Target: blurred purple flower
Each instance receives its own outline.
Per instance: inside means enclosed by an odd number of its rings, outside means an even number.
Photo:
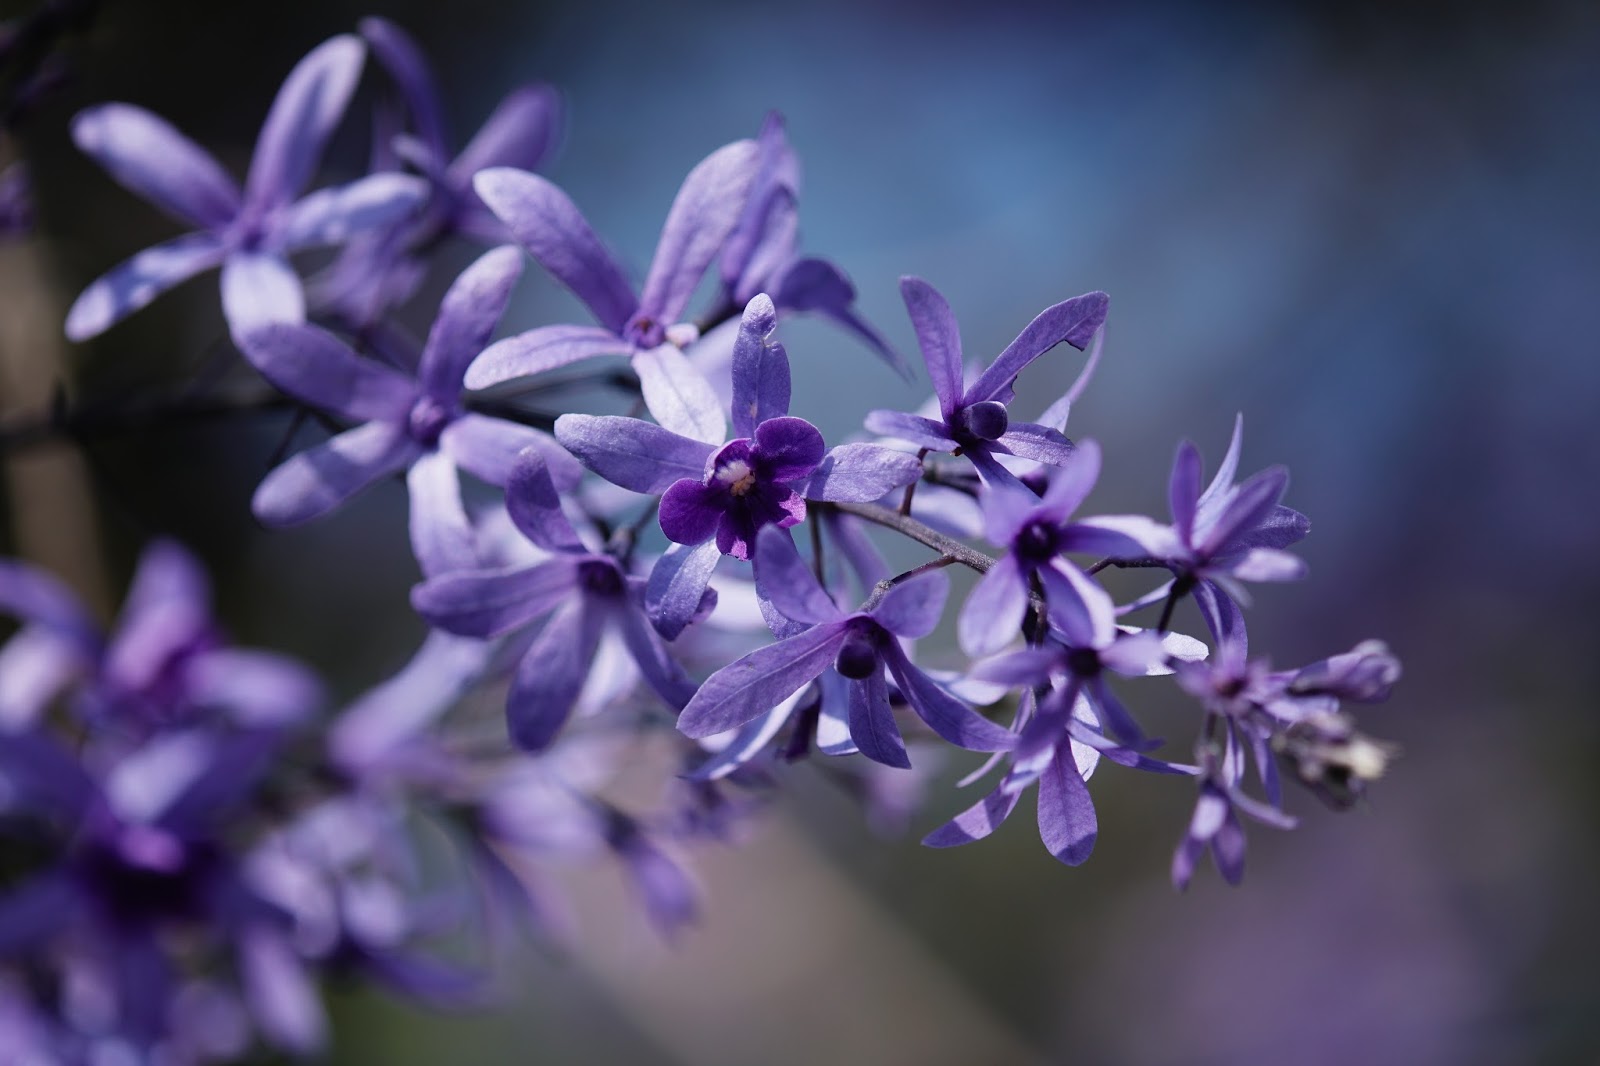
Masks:
[[[588,550],[561,509],[559,497],[539,452],[525,451],[505,490],[511,518],[526,538],[553,555],[535,566],[495,570],[469,569],[434,577],[413,588],[412,605],[430,624],[459,635],[486,638],[516,630],[550,616],[522,658],[507,697],[507,717],[511,738],[524,750],[539,751],[549,746],[569,715],[589,673],[605,629],[617,629],[645,680],[672,708],[682,708],[695,688],[646,617],[643,604],[643,581],[626,573],[616,558]]]
[[[77,711],[90,721],[139,735],[200,720],[202,712],[223,711],[241,728],[271,728],[302,720],[322,701],[321,685],[308,669],[283,655],[228,646],[211,616],[209,584],[198,562],[174,541],[156,541],[144,553],[116,626],[106,637],[67,588],[51,576],[16,561],[0,560],[0,610],[20,618],[24,626],[0,651],[0,730],[33,728],[56,697],[75,690]]]
[[[960,330],[948,303],[932,286],[917,277],[901,278],[901,289],[938,402],[940,420],[882,408],[868,413],[865,426],[873,432],[907,441],[927,450],[967,455],[988,481],[1014,482],[1016,478],[993,457],[997,454],[1013,455],[1052,465],[1061,465],[1071,453],[1072,443],[1049,426],[1011,421],[1007,406],[1014,398],[1015,377],[1030,363],[1063,341],[1082,351],[1105,322],[1108,298],[1103,292],[1088,293],[1047,308],[964,390]]]
[[[461,382],[465,365],[483,349],[503,313],[522,268],[519,253],[509,246],[487,252],[461,274],[444,298],[413,377],[360,356],[326,331],[307,325],[273,324],[241,335],[238,343],[266,378],[296,398],[361,424],[279,465],[261,483],[252,502],[255,515],[270,526],[294,525],[328,513],[360,490],[385,477],[405,469],[411,501],[411,540],[423,572],[429,575],[476,565],[471,529],[460,498],[459,467],[494,485],[505,485],[513,473],[517,455],[528,446],[540,450],[561,486],[571,487],[581,475],[580,467],[544,432],[516,423],[465,410]]]
[[[32,233],[35,221],[35,214],[31,174],[26,164],[18,162],[10,165],[0,172],[0,241],[19,239]]]
[[[286,257],[298,249],[343,243],[352,233],[389,224],[414,210],[426,194],[426,183],[402,174],[377,174],[300,197],[356,85],[364,59],[364,45],[354,36],[340,35],[315,48],[293,69],[277,96],[261,132],[243,192],[212,156],[159,117],[132,104],[103,104],[79,113],[73,124],[73,140],[126,187],[199,230],[145,250],[90,285],[70,308],[64,329],[74,342],[92,338],[168,289],[204,270],[221,265],[223,309],[235,336],[271,322],[300,322],[305,317],[302,284]]]

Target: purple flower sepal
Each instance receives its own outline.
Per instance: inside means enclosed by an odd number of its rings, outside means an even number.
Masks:
[[[486,253],[464,271],[445,296],[413,376],[360,356],[328,332],[309,325],[270,325],[241,336],[238,343],[267,379],[301,401],[361,423],[276,467],[261,483],[251,504],[258,519],[271,526],[293,525],[327,514],[362,489],[391,474],[405,471],[411,499],[411,540],[424,574],[430,575],[475,565],[470,526],[460,501],[459,468],[500,487],[511,478],[518,454],[528,447],[539,449],[561,488],[574,486],[583,471],[545,432],[465,410],[461,377],[468,362],[483,349],[504,311],[523,266],[516,248],[506,246]]]
[[[768,526],[787,528],[806,518],[806,500],[867,502],[918,478],[921,465],[910,455],[870,444],[846,444],[826,452],[822,436],[808,421],[787,415],[791,386],[787,352],[772,338],[777,313],[770,297],[760,293],[751,299],[742,317],[733,363],[732,428],[736,438],[720,446],[633,418],[564,414],[556,423],[556,439],[591,470],[612,483],[636,491],[661,495],[660,525],[677,546],[661,558],[651,576],[648,600],[655,623],[669,639],[675,638],[694,613],[720,553],[747,561],[759,531]],[[716,440],[721,441],[725,428],[718,408]]]
[[[533,257],[589,307],[599,326],[557,325],[539,328],[496,342],[471,365],[465,379],[470,388],[484,388],[602,355],[630,355],[648,409],[665,428],[704,441],[721,438],[721,410],[711,386],[680,350],[699,336],[696,327],[679,321],[698,284],[742,215],[759,163],[757,143],[743,139],[720,148],[698,164],[686,178],[671,207],[642,289],[636,294],[622,270],[564,191],[542,177],[509,167],[489,167],[474,178],[475,191]]]
[[[494,637],[548,618],[517,666],[507,699],[508,728],[513,742],[527,751],[541,751],[550,745],[568,717],[587,679],[604,631],[617,630],[647,683],[674,710],[686,705],[695,688],[644,614],[644,581],[627,573],[614,557],[589,550],[563,512],[544,460],[536,449],[525,451],[506,487],[507,508],[516,527],[530,541],[553,556],[535,566],[496,570],[467,569],[430,578],[412,589],[412,605],[432,625],[454,634],[482,638]]]
[[[229,645],[211,615],[209,583],[199,563],[175,541],[156,541],[144,551],[120,616],[110,635],[104,635],[72,593],[56,579],[20,562],[0,559],[0,612],[18,617],[24,625],[0,650],[0,732],[32,729],[57,697],[71,691],[80,717],[133,737],[203,721],[213,712],[222,712],[240,728],[274,728],[298,722],[316,710],[322,699],[322,687],[310,670],[284,655]]]
[[[271,322],[301,322],[306,315],[303,287],[286,256],[298,249],[341,244],[354,233],[390,224],[414,211],[427,195],[427,183],[412,176],[386,172],[300,196],[314,172],[323,147],[343,113],[359,77],[365,49],[358,37],[340,34],[313,50],[294,68],[279,91],[261,131],[243,191],[212,156],[159,117],[134,105],[115,103],[88,108],[76,117],[71,130],[77,146],[107,169],[117,181],[197,230],[143,251],[91,284],[69,309],[64,331],[73,341],[89,340],[171,287],[204,270],[221,265],[223,310],[235,336]]]
[[[1304,514],[1279,503],[1290,481],[1286,467],[1269,467],[1241,483],[1234,484],[1242,442],[1242,414],[1236,420],[1229,448],[1210,484],[1200,489],[1202,466],[1198,449],[1188,440],[1179,446],[1170,478],[1168,494],[1173,521],[1169,526],[1139,515],[1098,516],[1085,520],[1084,524],[1122,537],[1121,546],[1110,540],[1104,554],[1122,560],[1152,561],[1167,566],[1175,575],[1174,582],[1140,599],[1139,606],[1163,600],[1176,585],[1179,595],[1191,592],[1216,641],[1245,646],[1246,634],[1240,607],[1251,601],[1241,582],[1278,582],[1295,580],[1305,575],[1305,563],[1284,549],[1307,536],[1311,524]]]
[[[931,285],[916,277],[901,278],[901,289],[938,402],[939,421],[899,411],[873,410],[864,423],[873,432],[907,441],[927,450],[967,455],[987,481],[1016,482],[1016,478],[995,459],[996,454],[1013,455],[1051,465],[1061,465],[1072,452],[1071,442],[1049,426],[1011,421],[1008,409],[1017,375],[1030,363],[1063,341],[1082,351],[1104,323],[1109,299],[1104,292],[1091,292],[1047,308],[965,389],[959,327],[947,302]]]
[[[911,765],[890,706],[887,669],[915,713],[936,733],[958,747],[986,752],[1009,748],[1016,740],[1010,732],[980,716],[912,664],[899,639],[925,637],[937,625],[948,591],[948,578],[934,571],[892,586],[852,614],[841,612],[802,562],[788,534],[771,526],[758,533],[756,559],[757,588],[781,614],[807,629],[747,655],[710,676],[679,716],[679,730],[695,739],[735,730],[776,706],[832,666],[849,682],[849,730],[854,743],[865,756],[894,767]]]

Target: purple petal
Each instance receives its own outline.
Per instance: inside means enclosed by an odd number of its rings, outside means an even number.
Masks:
[[[0,957],[21,961],[55,938],[77,919],[84,901],[75,880],[63,870],[53,869],[34,876],[15,887],[8,886],[0,900]],[[8,1035],[5,1027],[0,1024],[0,1035]],[[30,1061],[24,1049],[22,1064]],[[42,1064],[50,1060],[38,1059]]]
[[[828,452],[801,490],[808,499],[843,502],[873,502],[894,489],[915,482],[922,474],[922,463],[915,455],[872,444],[854,443],[837,446]]]
[[[237,336],[238,344],[248,360],[274,385],[301,400],[353,420],[403,422],[417,398],[417,387],[411,379],[373,360],[360,357],[337,338],[318,327],[306,325],[272,324]]]
[[[717,395],[707,380],[677,347],[666,344],[633,355],[632,365],[639,377],[643,400],[650,413],[663,428],[689,438],[719,445],[725,438],[726,422]]]
[[[107,681],[125,689],[140,690],[154,684],[173,659],[206,639],[211,629],[210,584],[199,561],[172,540],[155,541],[144,551],[101,667]]]
[[[37,733],[0,733],[0,775],[7,784],[7,811],[26,811],[54,818],[76,825],[99,795],[99,790],[77,758],[46,735]]]
[[[550,85],[530,84],[514,90],[503,99],[451,165],[447,173],[452,182],[464,186],[479,172],[489,167],[512,167],[527,171],[535,170],[543,163],[561,136],[561,101],[559,93]]]
[[[90,284],[71,306],[65,321],[65,335],[74,342],[81,342],[98,335],[123,318],[145,306],[162,293],[204,270],[217,266],[224,260],[225,249],[211,234],[189,234],[141,251]]]
[[[359,20],[358,29],[399,88],[418,134],[436,155],[443,156],[447,151],[444,120],[440,107],[440,97],[430,69],[423,55],[412,37],[391,21],[380,17],[369,17]]]
[[[57,631],[36,624],[25,626],[0,647],[0,732],[12,732],[33,728],[54,699],[76,679],[87,672],[93,660],[76,642],[66,639]],[[5,576],[0,569],[0,589],[4,586]]]
[[[808,476],[815,470],[824,457],[825,444],[819,431],[808,421],[794,416],[782,416],[764,420],[755,429],[755,450],[759,455],[763,477],[775,482],[784,483]]]
[[[938,626],[949,591],[949,578],[942,572],[937,570],[924,573],[891,586],[877,605],[868,614],[886,629],[899,636],[912,639],[928,636]]]
[[[1009,547],[1024,527],[1038,515],[1039,498],[1022,486],[1006,483],[995,485],[985,485],[978,496],[982,513],[985,539],[996,545]]]
[[[512,741],[525,751],[540,751],[548,747],[564,724],[586,680],[600,637],[603,614],[580,595],[554,613],[522,658],[512,682],[507,702],[508,727]]]
[[[1020,632],[1027,610],[1029,597],[1027,584],[1013,557],[1008,555],[1000,560],[982,577],[969,595],[958,618],[958,635],[961,646],[970,656],[992,655],[1012,641]]]
[[[733,352],[731,365],[733,433],[735,437],[750,437],[764,420],[787,414],[791,395],[790,367],[784,346],[769,339],[776,327],[776,314],[771,298],[764,294],[759,294],[750,300],[743,314]]]
[[[755,579],[758,595],[771,604],[786,618],[809,625],[837,621],[844,616],[800,557],[789,533],[769,525],[758,533],[754,562]]]
[[[468,366],[463,381],[467,389],[483,389],[518,378],[530,376],[586,359],[602,356],[632,354],[634,347],[607,328],[570,325],[555,325],[535,329],[501,340],[487,347]]]
[[[1080,647],[1104,647],[1115,635],[1115,610],[1109,595],[1101,587],[1069,561],[1058,557],[1047,566],[1041,567],[1036,571],[1042,585],[1051,622],[1062,630],[1071,644]]]
[[[431,625],[455,635],[483,638],[494,637],[526,625],[571,599],[577,587],[577,572],[571,560],[560,558],[531,567],[507,570],[454,572],[428,579],[412,589],[411,602],[415,610]]]
[[[1232,486],[1236,475],[1242,447],[1242,413],[1238,413],[1236,417],[1229,445],[1222,461],[1203,494],[1199,496],[1199,500],[1208,504],[1224,493]]]
[[[719,148],[693,168],[682,184],[669,211],[639,301],[639,310],[662,325],[677,321],[713,259],[721,249],[744,210],[759,162],[758,146],[754,140],[741,140]]]
[[[696,686],[667,648],[661,636],[648,622],[643,614],[631,605],[615,611],[615,617],[630,655],[647,683],[673,710],[681,710],[695,694]]]
[[[1068,461],[1054,473],[1040,504],[1040,512],[1059,525],[1064,523],[1081,504],[1095,485],[1101,469],[1101,452],[1098,443],[1090,438],[1080,441]]]
[[[1307,567],[1303,560],[1289,553],[1265,548],[1256,548],[1248,551],[1239,559],[1228,566],[1228,572],[1236,579],[1257,582],[1280,582],[1297,580],[1305,576]]]
[[[612,334],[620,334],[639,305],[618,265],[564,191],[542,177],[509,167],[496,167],[478,171],[472,185],[485,204],[505,223],[512,234],[552,275],[581,299]],[[469,387],[484,387],[473,383],[469,374]]]
[[[912,321],[932,384],[939,401],[940,411],[947,422],[955,412],[962,394],[963,375],[961,345],[958,324],[947,302],[930,284],[916,277],[903,277],[900,283],[901,293]]]
[[[1020,799],[1021,792],[1006,793],[997,787],[982,800],[947,823],[926,836],[922,842],[926,847],[944,848],[962,845],[987,837],[1009,817]]]
[[[767,714],[752,721],[735,733],[732,740],[712,757],[694,768],[685,778],[692,781],[712,781],[721,779],[740,770],[765,749],[791,717],[802,693],[797,692]]]
[[[491,485],[503,486],[509,482],[523,454],[531,448],[540,455],[554,484],[560,489],[569,490],[577,485],[583,474],[581,466],[552,436],[540,430],[506,420],[468,412],[448,424],[440,435],[439,444],[460,466]]]
[[[769,111],[757,138],[759,161],[757,174],[743,212],[723,248],[719,269],[724,284],[746,301],[759,289],[765,288],[772,277],[793,257],[797,239],[797,198],[800,185],[799,159],[786,139],[782,115]]]
[[[78,644],[87,658],[97,656],[100,646],[99,627],[82,605],[73,591],[54,575],[19,561],[0,558],[0,610],[21,620],[40,624]]]
[[[700,907],[698,890],[684,870],[641,833],[633,832],[619,851],[619,857],[623,860],[632,883],[641,896],[646,915],[657,932],[671,940],[683,927],[698,920]]]
[[[659,522],[668,539],[680,545],[697,545],[709,540],[717,533],[723,519],[728,495],[723,488],[685,479],[672,484],[661,496],[659,508]]]
[[[888,697],[888,687],[881,666],[869,677],[849,684],[848,719],[850,735],[862,755],[884,765],[905,769],[911,766],[900,731],[895,721]]]
[[[304,720],[322,702],[323,690],[315,675],[303,665],[285,656],[250,649],[220,648],[191,657],[185,664],[184,678],[190,699],[198,706],[226,710],[236,723],[247,728],[273,728]]]
[[[1093,292],[1061,302],[1042,311],[982,373],[961,398],[963,406],[987,400],[1010,401],[1013,381],[1024,368],[1051,348],[1064,341],[1081,350],[1087,345],[1106,317],[1108,298],[1104,292]]]
[[[534,544],[553,552],[575,552],[583,550],[583,543],[562,509],[558,490],[540,450],[530,449],[520,455],[506,484],[506,503],[509,516],[520,532]]]
[[[361,40],[351,35],[339,35],[317,47],[296,65],[280,89],[259,135],[246,186],[246,202],[259,211],[289,202],[309,182],[325,143],[343,114],[360,74],[366,48]]]
[[[909,661],[896,641],[887,641],[884,647],[883,656],[900,689],[913,709],[933,731],[957,747],[979,751],[1009,750],[1016,742],[1015,734],[989,721],[936,684]]]
[[[912,443],[932,451],[951,452],[958,446],[943,424],[920,416],[892,410],[878,409],[869,412],[864,421],[864,425],[870,432]]]
[[[1225,591],[1212,581],[1201,581],[1193,590],[1195,602],[1213,637],[1219,645],[1224,644],[1237,648],[1241,655],[1248,648],[1247,632],[1243,616],[1238,607]]]
[[[275,254],[236,251],[229,254],[223,262],[221,280],[223,310],[231,333],[235,338],[271,324],[299,324],[305,320],[305,297],[299,278],[285,259]]]
[[[440,452],[431,452],[420,457],[411,467],[407,475],[410,509],[409,531],[414,554],[425,577],[476,567],[477,563],[473,531],[461,500],[460,485],[455,465],[450,457]]]
[[[72,121],[71,134],[78,147],[102,165],[121,184],[139,194],[178,220],[213,230],[225,229],[240,211],[240,190],[212,156],[155,114],[130,104],[110,103],[81,111]]]
[[[556,421],[556,439],[585,466],[612,483],[640,493],[659,494],[679,479],[702,480],[714,448],[707,443],[685,437],[641,420],[621,417],[565,414]]]
[[[418,375],[428,393],[441,403],[453,405],[457,400],[467,366],[486,348],[509,302],[512,291],[522,272],[522,257],[519,250],[510,246],[502,246],[486,253],[466,269],[452,284],[442,302],[420,359]]]
[[[791,262],[783,273],[774,296],[775,302],[785,310],[821,313],[855,334],[901,377],[911,381],[913,371],[904,356],[896,349],[871,325],[854,312],[852,305],[856,296],[855,287],[835,264],[816,258],[803,258]]]
[[[1117,559],[1134,559],[1149,558],[1167,560],[1176,558],[1182,554],[1183,546],[1173,528],[1141,515],[1091,516],[1063,530],[1062,550],[1105,555]]]
[[[382,422],[369,422],[340,434],[318,446],[294,456],[270,472],[257,489],[252,500],[252,511],[262,523],[275,527],[299,524],[330,512],[365,487],[408,466],[421,452],[398,426]]]
[[[344,185],[317,190],[285,209],[275,225],[277,244],[282,250],[291,251],[309,247],[344,244],[355,234],[399,223],[418,209],[428,197],[428,186],[422,178],[396,173],[378,173]]]
[[[1011,454],[1049,465],[1062,466],[1068,463],[1075,450],[1073,443],[1060,432],[1047,426],[1013,421],[1009,423],[1008,431],[996,441]]]
[[[326,1042],[327,1019],[304,966],[285,937],[263,923],[245,931],[239,942],[239,964],[245,995],[252,1013],[264,1036],[279,1047],[302,1054],[310,1054],[322,1048]]]
[[[1310,522],[1306,515],[1280,504],[1249,529],[1235,536],[1229,546],[1229,551],[1255,548],[1284,549],[1303,539],[1310,533]]]
[[[1192,442],[1185,440],[1178,447],[1168,486],[1169,508],[1173,518],[1173,527],[1186,543],[1192,540],[1197,503],[1200,496],[1201,458],[1197,447]]]
[[[647,611],[657,630],[668,640],[675,640],[696,615],[721,553],[714,541],[708,539],[697,545],[673,544],[657,561],[648,579],[645,603]]]
[[[1140,727],[1101,675],[1090,679],[1086,684],[1085,689],[1101,726],[1130,750],[1142,751],[1157,747],[1161,742],[1148,740]]]
[[[493,645],[433,630],[411,660],[398,673],[358,697],[330,727],[328,746],[339,766],[358,771],[378,763],[454,705],[488,668]]]
[[[1280,465],[1262,471],[1241,484],[1223,506],[1221,514],[1203,530],[1197,530],[1195,547],[1204,554],[1221,553],[1235,537],[1249,531],[1271,513],[1287,488],[1289,480],[1288,470]]]
[[[1067,753],[1063,751],[1058,754],[1040,778],[1038,797],[1038,823],[1042,841],[1054,858],[1068,865],[1078,865],[1085,861],[1092,851],[1097,833],[1097,819],[1088,789]]]
[[[774,707],[828,668],[850,632],[843,622],[820,624],[775,644],[760,648],[711,675],[684,709],[678,720],[679,731],[696,739],[734,730]]]

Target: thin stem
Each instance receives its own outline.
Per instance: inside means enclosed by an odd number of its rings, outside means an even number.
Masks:
[[[985,573],[997,563],[995,559],[933,529],[920,521],[879,505],[869,503],[829,502],[827,506],[895,531],[939,552],[980,573]]]
[[[875,586],[871,595],[860,610],[869,611],[878,606],[891,589],[922,574],[938,570],[960,561],[953,556],[943,555],[895,576],[881,581]]]
[[[1164,602],[1157,628],[1158,634],[1165,634],[1168,630],[1177,603],[1181,595],[1178,588],[1178,583],[1174,582]]]
[[[918,479],[907,485],[898,513],[903,516],[909,516],[910,514],[915,491],[920,481],[920,475]],[[929,449],[923,448],[917,452],[917,459],[920,465],[929,453]]]

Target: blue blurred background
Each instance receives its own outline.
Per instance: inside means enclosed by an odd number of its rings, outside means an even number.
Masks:
[[[460,137],[518,82],[547,79],[567,94],[568,136],[551,173],[641,272],[676,184],[695,160],[781,109],[805,166],[803,245],[850,272],[869,318],[914,352],[895,279],[914,272],[947,294],[972,356],[994,354],[1044,305],[1098,287],[1113,298],[1105,359],[1068,432],[1101,440],[1108,459],[1094,510],[1163,512],[1166,468],[1178,439],[1192,437],[1214,464],[1243,410],[1246,472],[1281,461],[1295,474],[1288,501],[1313,518],[1304,584],[1263,590],[1250,616],[1255,648],[1287,667],[1381,636],[1407,665],[1395,698],[1362,719],[1405,753],[1365,806],[1339,817],[1295,795],[1303,827],[1289,835],[1253,828],[1246,884],[1230,891],[1208,872],[1185,896],[1170,891],[1166,868],[1192,799],[1183,783],[1105,771],[1092,783],[1103,825],[1095,858],[1075,871],[1050,861],[1023,813],[992,840],[951,853],[918,848],[917,837],[975,799],[948,786],[969,764],[953,760],[904,840],[876,838],[849,800],[806,773],[746,849],[702,855],[706,925],[673,949],[656,943],[608,877],[576,882],[582,933],[571,957],[531,958],[513,1000],[499,1013],[438,1018],[356,989],[335,989],[336,1063],[948,1063],[1451,1064],[1600,1062],[1600,919],[1595,918],[1600,634],[1600,350],[1600,8],[1593,4],[1394,2],[1178,5],[883,3],[408,3],[264,5],[165,0],[107,5],[78,49],[79,78],[29,121],[21,147],[36,163],[44,229],[25,262],[10,254],[5,316],[56,314],[94,275],[173,229],[70,149],[65,120],[85,103],[118,98],[156,109],[240,170],[275,87],[300,54],[369,13],[390,16],[417,35],[434,59]],[[286,424],[272,420],[172,428],[90,448],[86,515],[115,587],[148,536],[179,534],[219,570],[221,610],[240,638],[302,653],[352,694],[404,661],[421,631],[405,605],[411,576],[400,485],[384,485],[329,522],[269,536],[250,521],[247,500]],[[81,395],[107,395],[193,374],[226,352],[213,277],[191,283],[55,367]],[[921,402],[851,340],[809,321],[786,327],[799,412],[840,436],[871,407]],[[23,543],[62,487],[31,497],[14,474],[0,549],[49,555],[74,533]],[[511,325],[584,319],[568,297],[530,270]],[[1025,378],[1024,414],[1058,396],[1081,364],[1056,352]],[[337,177],[360,170],[366,129],[352,118],[327,167]],[[1129,703],[1182,730],[1168,699],[1128,688]]]

